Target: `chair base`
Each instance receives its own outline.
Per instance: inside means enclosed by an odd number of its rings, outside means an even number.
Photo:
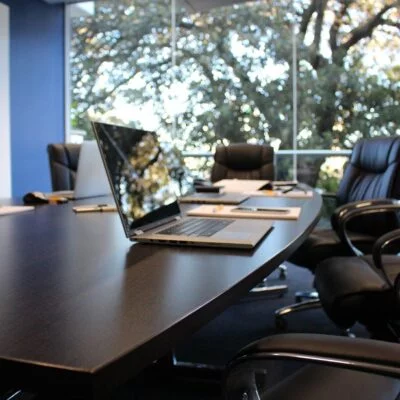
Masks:
[[[266,294],[282,296],[288,291],[288,286],[286,285],[280,285],[268,286],[268,284],[264,281],[263,280],[263,285],[259,285],[251,289],[250,293],[252,296],[255,295],[266,295]]]
[[[288,290],[288,286],[283,284],[279,285],[268,286],[268,278],[264,278],[262,282],[255,287],[250,291],[250,295],[254,296],[255,295],[277,295],[281,298]],[[278,268],[279,274],[279,280],[285,280],[287,276],[287,268],[284,264],[280,264]]]
[[[295,300],[297,304],[306,300],[311,300],[318,299],[319,297],[319,295],[317,291],[299,291],[295,293]]]
[[[286,265],[282,264],[278,266],[279,274],[279,279],[284,280],[286,279],[287,275],[287,269]]]
[[[350,328],[342,330],[341,336],[349,337],[352,338],[356,338],[356,335],[353,333],[352,333]]]

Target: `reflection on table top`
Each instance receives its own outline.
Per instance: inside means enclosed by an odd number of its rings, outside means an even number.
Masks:
[[[0,357],[5,375],[18,377],[18,383],[29,383],[33,378],[36,385],[54,382],[70,384],[76,380],[91,387],[94,397],[101,398],[107,393],[103,388],[122,382],[165,353],[179,340],[189,335],[243,295],[289,256],[307,235],[316,222],[321,205],[321,196],[315,195],[312,199],[250,198],[245,205],[303,206],[298,221],[276,221],[272,232],[253,250],[243,250],[135,244],[126,239],[117,213],[94,213],[74,214],[72,204],[94,203],[92,199],[64,205],[37,207],[34,211],[0,218]]]

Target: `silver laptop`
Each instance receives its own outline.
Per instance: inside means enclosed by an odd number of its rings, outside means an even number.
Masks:
[[[177,198],[179,191],[179,183],[171,179],[168,167],[168,155],[164,152],[155,134],[152,132],[96,122],[91,122],[95,134],[114,197],[127,237],[133,241],[186,245],[244,248],[252,248],[272,229],[272,222],[265,220],[235,219],[186,217],[182,215]]]
[[[71,199],[81,199],[85,198],[109,195],[111,194],[111,190],[96,141],[92,140],[93,141],[85,141],[81,144],[81,148],[79,154],[78,166],[77,171],[74,190],[72,191],[58,191],[47,194],[48,195],[59,195]]]

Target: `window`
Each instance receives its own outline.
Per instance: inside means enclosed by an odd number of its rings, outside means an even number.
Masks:
[[[222,6],[205,9],[203,2],[190,1],[194,9],[183,0],[158,0],[150,3],[142,0],[109,0],[88,3],[92,9],[71,17],[71,126],[90,133],[88,119],[92,118],[157,131],[162,140],[172,141],[178,149],[192,155],[211,154],[218,143],[241,142],[269,142],[278,152],[277,161],[278,179],[289,179],[297,175],[299,180],[334,190],[340,177],[346,157],[326,157],[333,151],[351,149],[355,141],[364,136],[399,134],[400,116],[396,111],[399,105],[400,35],[396,22],[399,17],[399,8],[389,1],[358,0],[350,1],[279,0],[269,1],[221,1]],[[188,162],[196,171],[208,168],[209,158],[189,157]],[[77,9],[82,4],[68,6]]]

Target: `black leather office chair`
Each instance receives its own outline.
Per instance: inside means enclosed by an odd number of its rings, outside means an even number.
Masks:
[[[224,382],[224,396],[225,400],[331,400],[351,400],[355,399],[372,400],[398,400],[400,392],[400,345],[368,339],[356,339],[336,336],[308,334],[281,334],[260,340],[242,349],[227,367]]]
[[[237,143],[226,146],[218,146],[214,155],[214,164],[211,171],[211,181],[214,182],[224,179],[246,179],[269,180],[273,180],[275,176],[274,163],[274,150],[271,146],[265,145],[259,145],[244,143]]]
[[[226,146],[221,145],[217,147],[214,156],[214,163],[211,170],[211,181],[214,182],[224,179],[243,179],[266,180],[274,180],[275,176],[274,159],[274,150],[271,146],[260,144],[234,143]],[[287,290],[287,285],[281,285],[267,286],[266,281],[252,290],[252,293],[267,293],[284,294]],[[279,268],[281,280],[286,277],[286,267],[282,264]]]
[[[74,190],[80,150],[81,146],[79,144],[61,143],[59,144],[48,144],[47,149],[50,169],[52,188],[53,191],[68,190]]]
[[[371,255],[354,257],[335,257],[322,261],[317,267],[315,273],[315,286],[319,294],[322,307],[333,322],[343,329],[348,329],[357,322],[363,324],[368,330],[372,337],[397,342],[400,338],[400,255],[400,229],[396,229],[380,237],[374,244]],[[354,247],[347,233],[346,226],[352,218],[362,215],[372,215],[388,213],[394,217],[393,212],[400,212],[400,203],[397,199],[385,204],[369,206],[354,210],[340,220],[339,231],[344,241],[351,247]],[[387,252],[391,255],[383,254]]]
[[[353,251],[347,244],[343,243],[337,232],[337,220],[339,216],[359,206],[359,201],[378,199],[400,198],[400,136],[393,136],[359,140],[353,149],[350,161],[345,171],[336,196],[338,208],[332,216],[331,221],[332,229],[318,229],[311,234],[290,259],[295,264],[310,269],[313,273],[317,265],[323,260],[338,255],[349,256],[353,255]],[[355,218],[348,227],[348,234],[355,247],[359,249],[361,253],[370,253],[374,242],[382,234],[398,227],[399,223],[395,217],[382,216]],[[320,306],[317,292],[301,292],[296,295],[297,304],[285,307],[276,311],[276,321],[278,327],[283,327],[287,324],[283,317],[290,313]],[[305,298],[312,299],[307,301],[301,302]]]

